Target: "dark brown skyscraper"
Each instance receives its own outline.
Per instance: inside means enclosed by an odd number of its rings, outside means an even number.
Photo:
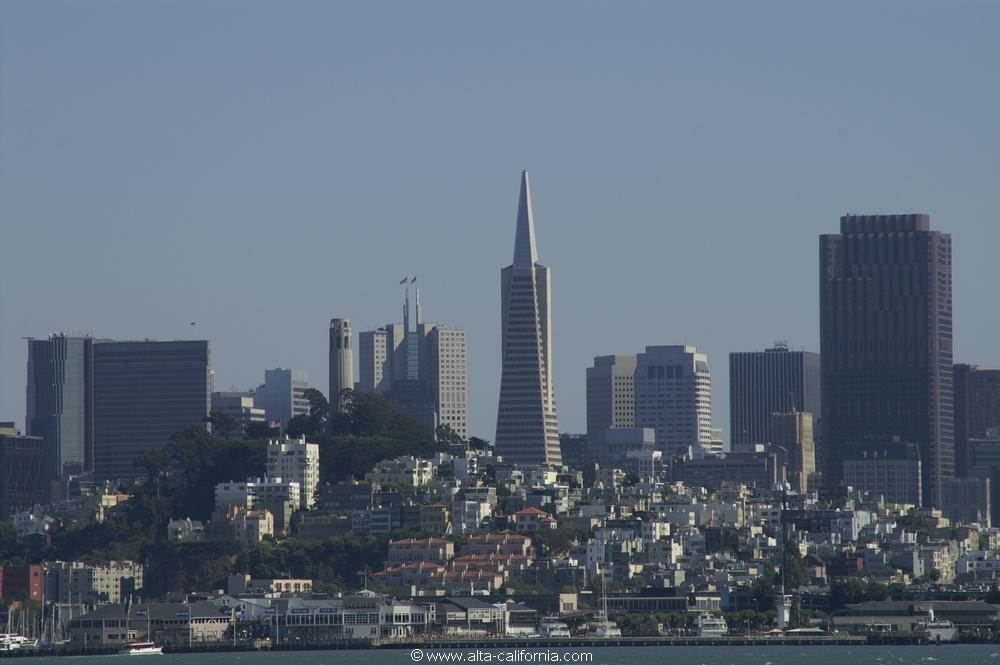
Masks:
[[[957,363],[954,367],[954,411],[955,461],[956,475],[962,477],[967,475],[969,468],[969,458],[968,453],[969,439],[986,438],[988,429],[1000,427],[1000,367],[986,367]]]
[[[841,453],[844,447],[872,436],[895,436],[918,445],[922,463],[924,504],[940,506],[944,481],[954,476],[954,446],[953,431],[951,235],[931,230],[928,214],[902,215],[848,215],[841,218],[841,234],[820,236],[820,327],[821,333],[823,434],[819,462],[828,480],[842,477]]]

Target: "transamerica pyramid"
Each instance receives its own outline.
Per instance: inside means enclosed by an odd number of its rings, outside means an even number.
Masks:
[[[495,449],[506,461],[524,465],[561,465],[558,422],[556,412],[552,368],[551,295],[549,268],[538,264],[528,172],[523,171],[521,180],[513,263],[501,270],[502,369],[495,443]]]

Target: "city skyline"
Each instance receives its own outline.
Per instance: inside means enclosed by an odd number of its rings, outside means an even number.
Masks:
[[[569,2],[178,0],[0,0],[0,571],[0,656],[206,655],[235,664],[255,652],[296,665],[322,652],[420,664],[514,654],[519,662],[656,661],[667,647],[686,665],[736,653],[822,662],[939,654],[970,663],[1000,647],[1000,314],[994,290],[1000,279],[1000,86],[991,84],[1000,55],[1000,1]]]
[[[0,160],[0,221],[9,253],[0,280],[0,414],[20,422],[24,417],[25,337],[79,329],[115,339],[209,339],[217,390],[254,387],[263,369],[279,366],[308,370],[312,386],[327,387],[326,331],[331,317],[349,317],[356,330],[376,328],[397,301],[393,285],[401,272],[415,272],[435,303],[435,318],[469,331],[469,433],[492,439],[499,374],[495,268],[508,260],[512,173],[528,167],[537,181],[540,242],[553,269],[555,366],[562,431],[585,432],[585,370],[594,357],[663,344],[692,344],[709,356],[715,424],[728,432],[726,356],[788,340],[792,348],[819,351],[815,242],[846,211],[925,212],[954,237],[955,361],[989,366],[1000,360],[990,333],[1000,325],[1000,313],[987,306],[1000,225],[989,223],[1000,205],[990,176],[998,171],[997,91],[981,84],[999,55],[981,17],[927,6],[909,12],[905,28],[920,48],[899,52],[879,37],[899,26],[893,6],[853,10],[733,8],[733,21],[708,8],[665,8],[639,25],[632,14],[583,9],[574,19],[578,32],[552,37],[563,16],[554,8],[540,8],[528,27],[499,11],[462,9],[456,20],[497,22],[493,35],[442,32],[436,17],[413,12],[405,32],[377,11],[318,9],[314,16],[258,8],[236,18],[217,8],[181,9],[154,27],[129,10],[66,8],[61,21],[41,5],[8,6],[3,29],[3,154]],[[296,33],[298,48],[269,56],[257,48],[272,30]],[[237,20],[230,57],[213,50],[213,38]],[[249,282],[251,299],[221,297],[218,287]],[[197,114],[163,83],[179,85],[202,100]],[[367,28],[352,36],[334,27],[340,11]],[[195,30],[191,48],[178,51],[171,30]],[[403,112],[392,89],[413,90],[417,103]],[[710,26],[727,49],[696,39],[697,29]],[[353,53],[372,53],[354,69],[336,67]],[[856,35],[860,48],[842,49],[836,32]],[[451,57],[458,48],[471,52],[468,64]],[[525,98],[536,100],[533,115],[521,112]],[[495,35],[518,33],[516,48]],[[961,106],[963,123],[945,122]]]

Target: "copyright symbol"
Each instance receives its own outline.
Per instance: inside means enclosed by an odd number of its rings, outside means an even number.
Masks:
[[[418,662],[422,660],[424,656],[422,649],[413,649],[410,654],[411,660],[415,662]]]

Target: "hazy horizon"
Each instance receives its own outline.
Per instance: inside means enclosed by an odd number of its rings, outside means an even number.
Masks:
[[[469,331],[469,433],[493,440],[499,382],[500,269],[511,262],[520,171],[530,171],[539,262],[551,268],[556,403],[562,432],[585,432],[584,373],[594,356],[640,352],[646,345],[689,344],[708,354],[713,381],[713,421],[728,434],[728,352],[762,350],[779,340],[818,352],[818,235],[837,232],[844,213],[928,213],[932,229],[953,234],[955,362],[1000,364],[1000,309],[996,305],[1000,151],[1000,89],[995,85],[1000,5],[984,2],[536,3],[186,2],[0,2],[0,388],[0,420],[24,421],[26,336],[85,331],[106,339],[210,339],[216,390],[249,389],[262,382],[265,368],[306,369],[312,384],[327,393],[327,333],[330,317],[350,318],[354,333],[402,320],[402,276],[417,275],[426,319]]]

